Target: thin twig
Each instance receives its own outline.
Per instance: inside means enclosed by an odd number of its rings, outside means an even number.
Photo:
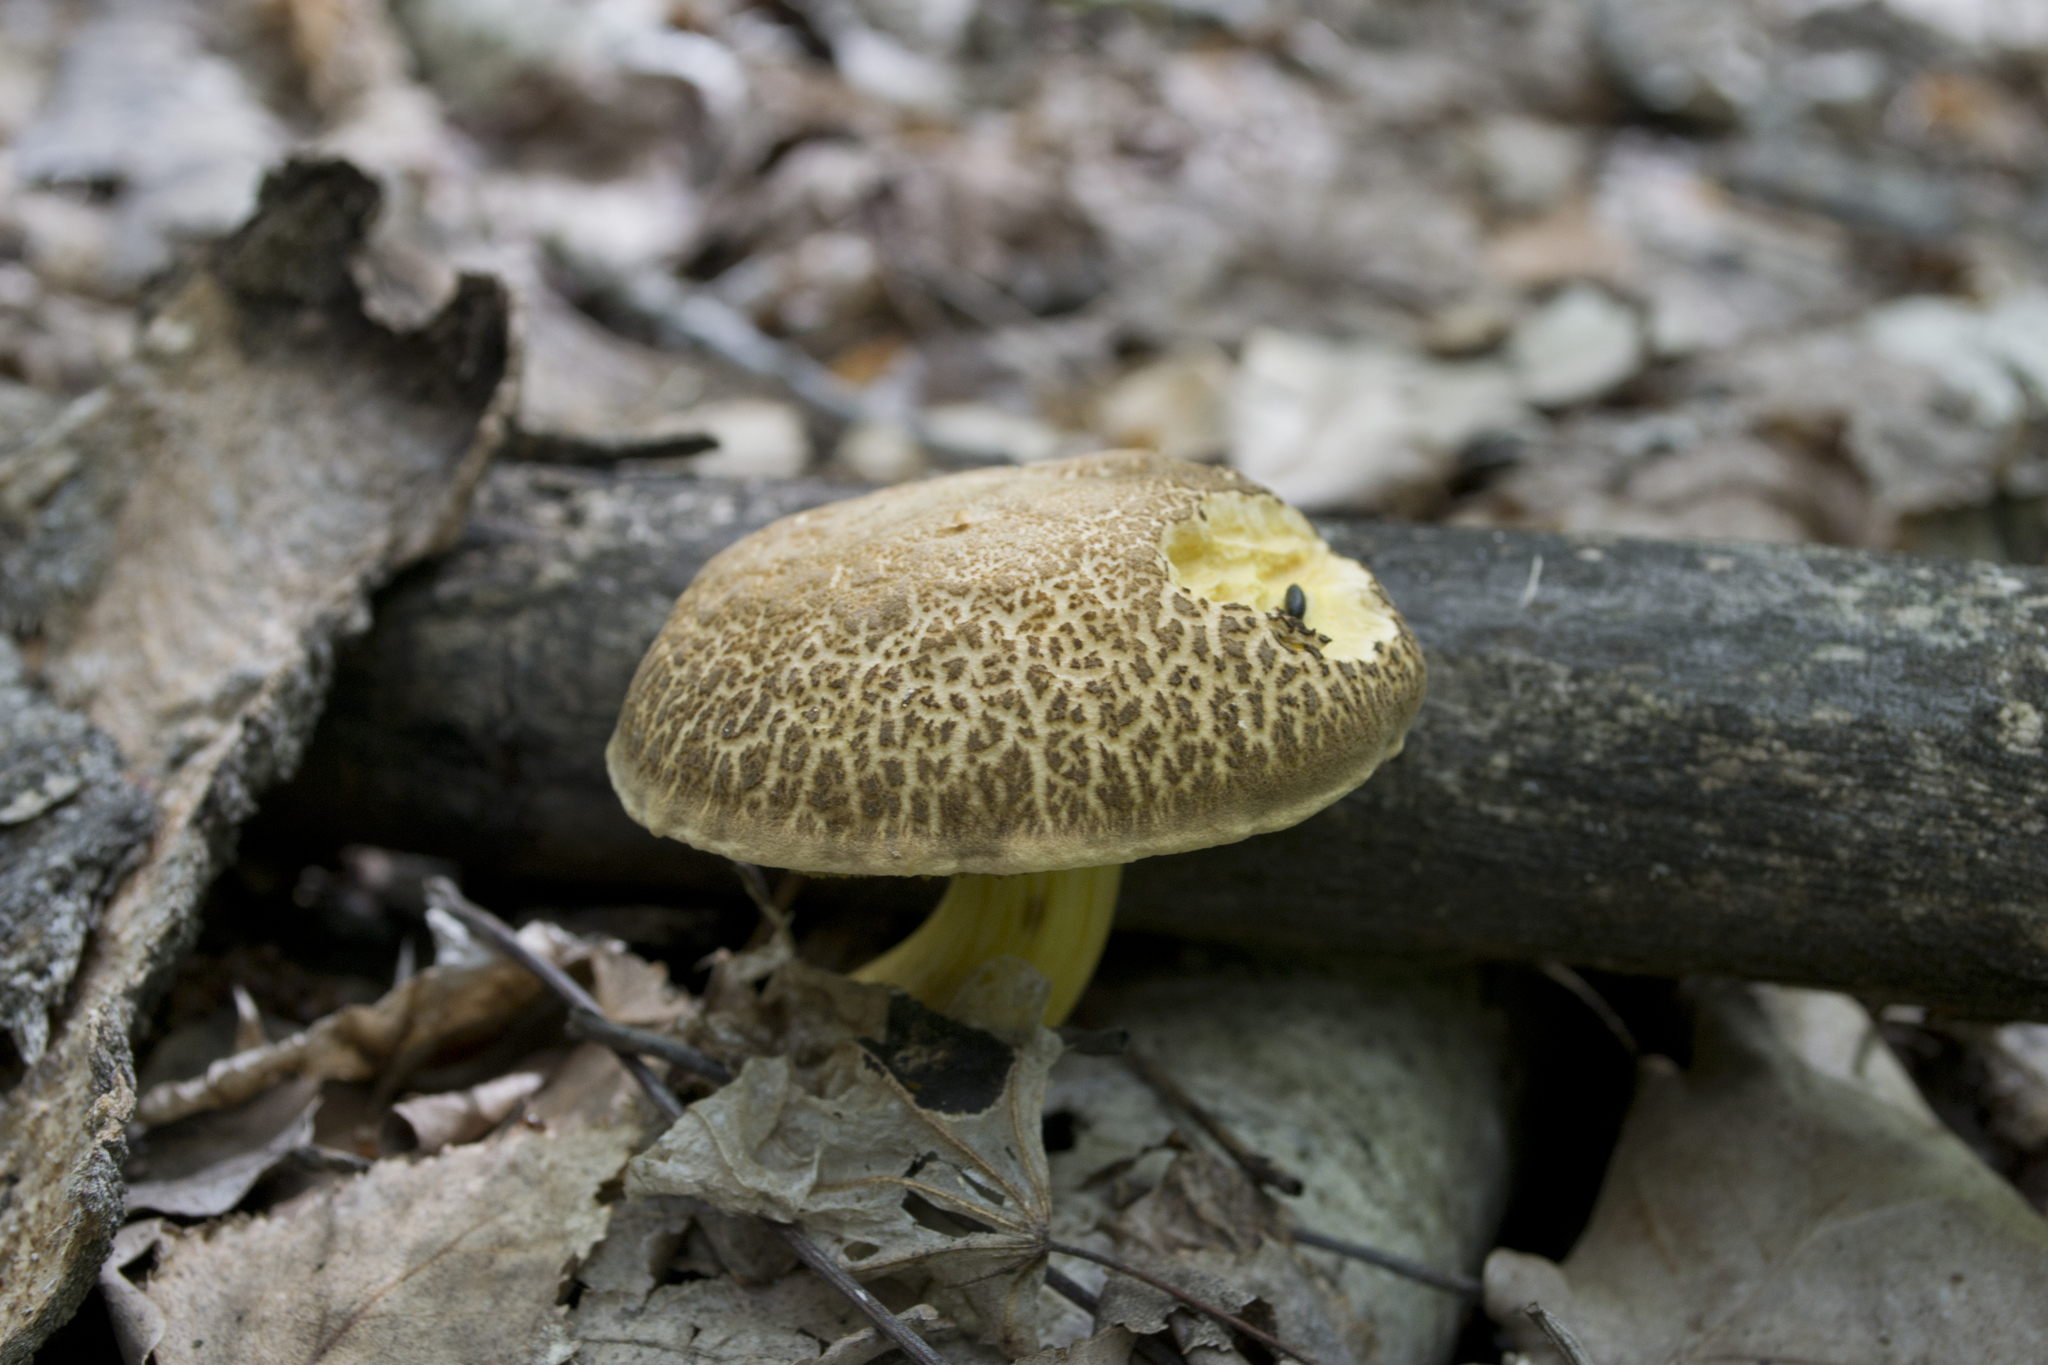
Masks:
[[[1454,1295],[1475,1299],[1482,1296],[1482,1287],[1479,1281],[1466,1276],[1440,1271],[1392,1253],[1296,1227],[1290,1233],[1296,1242],[1360,1261]]]
[[[904,404],[882,401],[851,385],[801,350],[762,333],[743,313],[708,292],[691,289],[666,271],[654,270],[623,277],[588,279],[599,293],[652,328],[663,345],[699,345],[749,373],[780,381],[796,399],[825,415],[844,422],[875,421],[899,424],[921,445],[952,463],[977,466],[1008,463],[1005,457],[938,438],[920,412]]]
[[[470,901],[445,877],[432,877],[423,884],[430,904],[452,915],[510,959],[528,969],[569,1006],[572,1019],[580,1013],[609,1023],[594,999],[560,968],[529,951],[505,922]],[[949,1364],[796,1227],[764,1220],[813,1271],[839,1291],[917,1365]],[[631,1046],[612,1044],[616,1056],[671,1123],[682,1116],[683,1105]]]
[[[556,965],[530,952],[505,922],[466,899],[449,878],[429,877],[423,884],[429,904],[452,915],[506,956],[528,970],[572,1009],[604,1017],[594,998]],[[682,1115],[684,1106],[637,1053],[614,1048],[615,1055],[671,1123]]]
[[[1583,1346],[1563,1322],[1538,1302],[1531,1301],[1523,1310],[1536,1324],[1557,1351],[1564,1356],[1569,1365],[1592,1365],[1591,1359]]]
[[[1542,973],[1550,980],[1572,994],[1594,1013],[1632,1059],[1640,1059],[1641,1051],[1637,1041],[1626,1023],[1612,1005],[1577,972],[1560,961],[1545,959],[1537,964]]]
[[[826,1252],[794,1226],[764,1220],[791,1248],[806,1266],[857,1306],[886,1338],[918,1365],[947,1365],[946,1360],[847,1272]]]
[[[656,1057],[690,1072],[715,1085],[724,1085],[733,1078],[729,1069],[711,1057],[673,1038],[648,1030],[614,1022],[604,1015],[572,1007],[565,1030],[573,1037],[606,1045],[616,1050]]]
[[[1094,1318],[1099,1312],[1100,1298],[1053,1266],[1047,1265],[1045,1272],[1045,1285]],[[1187,1365],[1185,1358],[1167,1341],[1154,1334],[1134,1334],[1134,1351],[1153,1365]]]
[[[1117,1258],[1079,1246],[1048,1240],[1044,1245],[1048,1251],[1089,1261],[1145,1284],[1170,1296],[1186,1306],[1259,1343],[1275,1353],[1295,1359],[1305,1365],[1321,1365],[1316,1358],[1290,1346],[1246,1321]]]
[[[1141,1079],[1171,1105],[1182,1110],[1216,1141],[1251,1180],[1260,1185],[1269,1186],[1289,1195],[1300,1195],[1304,1189],[1303,1182],[1264,1154],[1252,1148],[1184,1090],[1161,1068],[1135,1046],[1125,1051],[1125,1060]]]

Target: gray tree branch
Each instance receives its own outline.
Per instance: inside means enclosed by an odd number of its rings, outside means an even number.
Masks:
[[[1336,548],[1370,562],[1412,623],[1430,659],[1430,697],[1402,755],[1350,798],[1291,832],[1134,866],[1126,878],[1124,927],[1329,951],[1384,949],[1531,958],[1658,974],[1712,972],[1808,983],[2011,1016],[2048,1014],[2048,571],[1801,547],[1578,540],[1527,533],[1332,521],[1323,527]],[[770,519],[853,491],[819,482],[746,486],[524,465],[490,476],[461,547],[384,595],[374,633],[341,663],[326,722],[289,806],[343,837],[447,851],[514,874],[706,889],[730,884],[721,863],[647,836],[621,814],[605,779],[601,752],[631,672],[675,598],[708,555]]]

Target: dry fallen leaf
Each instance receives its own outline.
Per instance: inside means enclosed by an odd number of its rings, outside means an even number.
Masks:
[[[382,1161],[368,1173],[256,1218],[165,1234],[159,1267],[143,1288],[166,1320],[157,1362],[267,1365],[469,1361],[511,1362],[565,1359],[568,1350],[559,1297],[566,1268],[602,1236],[607,1216],[597,1191],[615,1176],[638,1135],[633,1125],[546,1135],[523,1131],[414,1162]]]
[[[1239,1316],[1275,1324],[1281,1337],[1328,1365],[1356,1365],[1377,1355],[1374,1333],[1345,1302],[1335,1286],[1294,1250],[1285,1234],[1285,1217],[1237,1167],[1197,1146],[1177,1155],[1155,1187],[1124,1209],[1106,1227],[1121,1257],[1159,1278]],[[1142,1335],[1170,1329],[1183,1352],[1206,1347],[1234,1351],[1232,1337],[1211,1321],[1195,1315],[1156,1289],[1112,1275],[1104,1286],[1098,1325],[1123,1325]]]
[[[1893,1365],[1937,1361],[2008,1365],[2037,1362],[2048,1333],[2048,1225],[1949,1132],[1854,1085],[1817,1072],[1776,1041],[1761,1010],[1747,994],[1733,988],[1703,1001],[1694,1065],[1684,1074],[1656,1058],[1645,1064],[1639,1090],[1587,1230],[1562,1265],[1502,1249],[1488,1258],[1485,1275],[1487,1311],[1540,1363],[1559,1358],[1521,1310],[1538,1301],[1576,1333],[1596,1364],[1773,1360]]]
[[[816,1359],[831,1342],[857,1332],[864,1320],[842,1296],[805,1271],[755,1289],[728,1277],[704,1278],[655,1288],[650,1294],[634,1295],[613,1291],[587,1291],[575,1310],[568,1330],[579,1344],[578,1365],[664,1365],[682,1359],[694,1365],[794,1365]]]
[[[138,1141],[126,1167],[128,1208],[193,1218],[213,1217],[235,1208],[263,1176],[294,1149],[313,1142],[314,1117],[320,1105],[319,1081],[308,1076],[279,1085],[233,1109],[204,1113],[150,1132]]]
[[[411,1128],[419,1151],[430,1154],[477,1139],[515,1112],[521,1104],[547,1082],[541,1071],[521,1069],[463,1090],[411,1097],[392,1106],[392,1111]]]
[[[1038,1028],[1018,1047],[932,1012],[907,997],[789,964],[775,978],[783,996],[799,998],[791,1013],[813,1015],[791,1033],[838,1024],[844,1039],[812,1065],[788,1054],[749,1059],[733,1083],[696,1105],[628,1169],[628,1193],[688,1195],[721,1209],[800,1225],[857,1275],[866,1279],[913,1270],[966,1292],[989,1337],[1016,1356],[1038,1349],[1031,1311],[1039,1288],[1052,1200],[1040,1127],[1046,1075],[1061,1046],[1055,1033]],[[841,1021],[864,1016],[866,1027],[856,1042]]]

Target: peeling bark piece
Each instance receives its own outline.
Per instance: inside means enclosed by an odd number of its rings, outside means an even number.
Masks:
[[[1330,950],[1372,948],[1558,959],[1640,973],[1720,972],[1951,1005],[2007,1018],[2048,1015],[2048,571],[1807,547],[1576,539],[1510,531],[1323,522],[1332,549],[1370,564],[1421,638],[1430,666],[1430,692],[1402,756],[1342,802],[1290,831],[1130,868],[1119,923],[1178,935]],[[493,473],[463,547],[385,598],[375,634],[344,663],[321,739],[286,807],[345,837],[491,858],[508,873],[723,889],[725,868],[631,826],[605,780],[600,753],[638,656],[704,558],[771,519],[849,491],[821,483],[704,485],[671,478],[522,467]]]
[[[548,1137],[522,1132],[413,1163],[393,1160],[275,1215],[167,1235],[159,1267],[144,1287],[167,1323],[156,1357],[160,1364],[269,1365],[273,1362],[520,1361],[562,1360],[569,1352],[558,1298],[565,1269],[603,1235],[608,1214],[596,1193],[621,1167],[639,1133],[631,1125]]]
[[[142,356],[72,422],[53,449],[94,494],[85,555],[36,605],[51,691],[112,738],[154,794],[159,827],[146,859],[107,905],[70,990],[67,1015],[0,1117],[0,1365],[23,1361],[89,1289],[123,1209],[119,1167],[135,1087],[127,1038],[138,1004],[196,929],[196,905],[261,791],[295,768],[324,693],[335,640],[367,623],[367,593],[403,565],[449,540],[513,402],[506,300],[494,282],[465,277],[448,307],[421,331],[399,335],[365,318],[348,266],[378,204],[376,187],[350,165],[294,162],[266,181],[256,216],[212,253],[210,265],[174,288],[143,336]],[[69,485],[57,485],[39,506],[56,506]]]
[[[139,861],[156,816],[148,795],[127,778],[114,743],[83,716],[58,706],[25,683],[14,645],[0,635],[0,1020],[25,1064],[36,1064],[48,1044],[50,1011],[59,1004],[77,966],[87,933],[122,876]]]

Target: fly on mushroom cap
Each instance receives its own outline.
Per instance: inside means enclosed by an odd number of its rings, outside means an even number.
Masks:
[[[959,875],[927,923],[858,975],[900,986],[939,1009],[983,962],[1009,952],[1030,961],[1053,982],[1047,1022],[1063,1019],[1090,977],[1108,930],[1123,862],[1225,843],[1295,824],[1349,792],[1398,749],[1423,696],[1424,666],[1413,636],[1368,570],[1331,552],[1302,515],[1231,471],[1121,451],[906,484],[782,519],[715,556],[685,592],[637,671],[606,756],[626,812],[654,832],[745,862],[838,875]]]

